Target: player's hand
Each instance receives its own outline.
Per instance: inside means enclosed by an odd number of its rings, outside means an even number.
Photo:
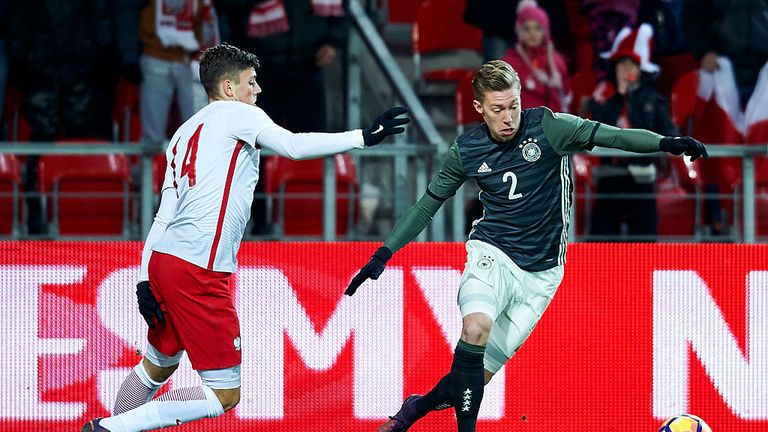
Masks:
[[[160,325],[164,325],[164,318],[162,309],[151,291],[150,285],[148,281],[143,281],[138,283],[136,293],[140,312],[150,328],[155,328],[155,319]]]
[[[379,144],[386,136],[398,134],[404,132],[406,128],[400,127],[410,122],[410,120],[406,115],[407,109],[403,107],[393,107],[377,117],[372,123],[370,127],[363,129],[363,134],[365,146],[368,147]]]
[[[684,154],[691,157],[692,161],[700,157],[707,159],[708,157],[708,153],[704,145],[699,141],[694,138],[687,136],[683,137],[665,137],[660,140],[660,150],[671,153],[674,155],[679,155]]]
[[[374,254],[369,261],[357,274],[350,283],[344,294],[351,296],[355,293],[358,288],[365,280],[370,279],[376,280],[384,270],[387,262],[392,257],[392,251],[386,247],[381,246]]]

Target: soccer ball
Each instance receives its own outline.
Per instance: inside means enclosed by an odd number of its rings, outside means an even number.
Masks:
[[[680,414],[670,418],[664,422],[658,432],[712,432],[711,428],[706,423],[703,419],[691,414]]]

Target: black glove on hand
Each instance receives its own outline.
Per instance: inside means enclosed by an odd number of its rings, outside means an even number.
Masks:
[[[407,109],[403,107],[394,107],[389,109],[384,113],[376,118],[373,122],[370,127],[363,129],[364,143],[366,147],[377,145],[387,136],[402,133],[405,129],[402,127],[397,127],[409,123],[410,119],[406,116],[402,117],[397,117],[407,113]]]
[[[708,155],[706,148],[701,142],[689,136],[683,137],[665,137],[660,140],[660,150],[671,153],[674,155],[679,155],[684,154],[691,157],[692,161],[700,157],[707,159]]]
[[[381,246],[374,254],[369,261],[357,274],[352,280],[344,293],[349,296],[352,296],[363,282],[368,279],[376,280],[384,270],[387,262],[392,257],[392,251],[386,247]]]
[[[155,323],[154,318],[162,325],[164,322],[163,312],[151,291],[149,281],[143,281],[138,283],[136,293],[140,312],[150,328],[155,328]]]

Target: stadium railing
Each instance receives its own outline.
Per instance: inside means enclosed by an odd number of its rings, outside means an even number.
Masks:
[[[153,160],[158,151],[158,146],[144,147],[136,144],[124,143],[101,145],[69,143],[65,146],[54,143],[28,143],[0,142],[0,154],[29,155],[68,154],[114,154],[135,155],[139,157],[139,164],[134,170],[134,189],[131,193],[135,210],[135,216],[128,231],[128,238],[142,240],[150,228],[153,219],[158,197],[153,191]],[[423,193],[434,169],[442,159],[430,145],[399,142],[351,152],[358,163],[358,177],[365,170],[368,161],[383,160],[388,162],[387,166],[392,168],[392,195],[388,197],[391,202],[382,202],[381,206],[400,209],[389,216],[390,223],[397,219],[405,209]],[[759,241],[756,235],[756,200],[754,156],[768,157],[768,145],[751,146],[709,145],[708,149],[711,157],[738,157],[742,158],[743,184],[741,192],[737,197],[740,201],[739,221],[741,225],[740,235],[727,240],[748,243]],[[283,238],[294,240],[371,240],[381,238],[384,233],[371,234],[358,231],[353,227],[343,236],[336,235],[336,168],[333,158],[326,158],[322,193],[324,229],[321,235]],[[457,194],[459,199],[453,198],[440,211],[442,223],[435,228],[441,231],[437,236],[432,229],[422,234],[418,240],[443,241],[463,241],[466,237],[464,226],[464,204],[474,194],[468,189]],[[616,150],[599,149],[592,153],[599,156],[616,156],[633,157],[640,156]],[[575,233],[577,215],[572,209],[570,240],[581,241],[588,239]],[[660,241],[682,240],[689,241],[699,241],[718,240],[699,236],[688,238],[659,238]],[[37,238],[28,234],[23,226],[10,236],[16,238]],[[702,200],[699,194],[691,194],[688,199]],[[35,196],[29,191],[21,191],[22,196]],[[0,197],[8,198],[9,192]]]

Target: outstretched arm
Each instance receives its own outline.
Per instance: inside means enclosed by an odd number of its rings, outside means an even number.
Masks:
[[[406,109],[402,107],[394,107],[377,117],[369,127],[363,129],[338,133],[294,133],[274,124],[263,129],[256,137],[256,143],[260,145],[273,150],[282,156],[295,160],[308,159],[331,155],[348,151],[355,148],[369,147],[380,143],[388,136],[405,132],[403,125],[409,123]]]
[[[644,129],[624,129],[585,119],[564,113],[554,113],[547,111],[542,121],[547,139],[554,148],[561,153],[566,154],[584,150],[590,150],[595,146],[619,149],[637,153],[651,153],[661,151],[669,152],[676,155],[684,154],[690,156],[692,160],[701,157],[707,158],[708,154],[703,144],[691,137],[666,137]]]

